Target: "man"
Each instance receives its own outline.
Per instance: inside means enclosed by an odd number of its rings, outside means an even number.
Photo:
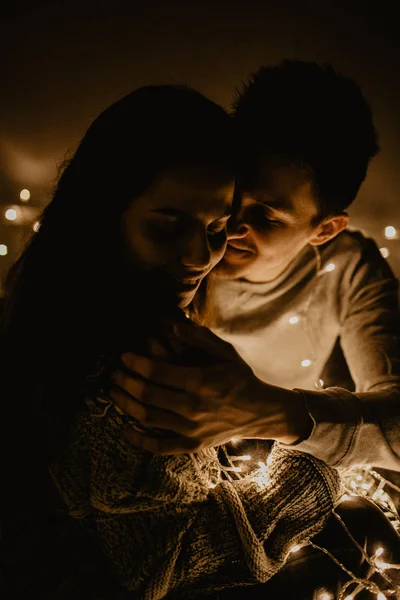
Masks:
[[[237,214],[229,230],[227,251],[217,273],[213,295],[215,317],[213,328],[218,337],[203,328],[192,327],[190,323],[175,327],[174,336],[184,346],[196,346],[211,358],[209,365],[182,367],[129,354],[122,357],[126,366],[142,378],[118,373],[113,398],[118,405],[145,425],[168,430],[168,434],[159,438],[132,430],[126,433],[132,444],[156,453],[186,452],[226,442],[233,437],[277,440],[309,453],[336,467],[368,462],[384,468],[400,470],[400,437],[397,421],[400,416],[400,345],[397,282],[374,243],[360,233],[347,230],[348,216],[345,211],[355,197],[379,148],[370,110],[357,85],[328,66],[288,60],[277,66],[260,68],[234,100],[234,113],[240,150]],[[224,338],[236,348],[237,352],[218,338]]]

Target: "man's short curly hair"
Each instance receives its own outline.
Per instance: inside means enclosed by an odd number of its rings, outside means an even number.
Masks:
[[[233,112],[240,148],[241,177],[251,186],[253,175],[262,157],[270,155],[279,157],[288,164],[306,171],[311,175],[318,212],[316,222],[328,216],[340,213],[352,203],[366,175],[370,160],[379,152],[378,137],[373,122],[371,109],[363,96],[359,87],[353,80],[338,73],[330,65],[294,60],[286,60],[276,66],[262,66],[237,91],[233,106]]]

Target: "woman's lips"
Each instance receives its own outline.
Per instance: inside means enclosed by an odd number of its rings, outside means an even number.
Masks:
[[[188,292],[192,291],[196,289],[200,283],[202,279],[202,277],[194,279],[192,278],[174,278],[174,286],[178,291],[183,292]]]

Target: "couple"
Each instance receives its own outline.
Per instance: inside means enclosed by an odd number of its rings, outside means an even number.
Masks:
[[[344,210],[353,199],[377,148],[370,112],[356,86],[324,66],[287,61],[277,67],[260,70],[238,100],[233,120],[219,107],[191,89],[165,86],[143,87],[111,106],[92,124],[71,161],[66,166],[41,219],[41,225],[10,273],[2,322],[2,345],[5,439],[15,441],[15,430],[7,425],[18,422],[18,442],[24,452],[3,461],[8,485],[3,500],[4,539],[24,539],[24,557],[3,566],[10,599],[37,588],[45,598],[185,598],[241,585],[272,581],[294,546],[321,532],[342,493],[339,476],[319,458],[340,464],[339,456],[363,451],[356,445],[364,427],[386,442],[377,464],[393,467],[397,437],[383,429],[395,421],[395,367],[388,369],[389,346],[396,342],[390,319],[397,316],[392,300],[394,281],[371,243],[352,233],[339,234],[348,223]],[[288,389],[276,380],[281,372],[289,377],[297,363],[287,364],[298,349],[310,351],[300,334],[287,333],[284,312],[298,318],[302,315],[328,320],[318,324],[321,347],[298,358],[308,361],[311,374],[321,356],[329,356],[347,313],[353,317],[347,343],[363,364],[351,372],[381,381],[381,389],[371,397],[338,389],[316,392]],[[219,462],[216,447],[234,437],[273,439],[284,443],[274,446],[268,461],[268,481],[246,477],[234,480]],[[335,262],[334,278],[310,292],[316,269],[323,274],[327,261]],[[182,309],[234,343],[238,350],[182,316]],[[226,279],[208,275],[216,264]],[[360,345],[355,326],[359,322],[364,343]],[[369,409],[370,421],[358,417]],[[306,304],[311,294],[317,305]],[[225,254],[229,226],[230,246]]]

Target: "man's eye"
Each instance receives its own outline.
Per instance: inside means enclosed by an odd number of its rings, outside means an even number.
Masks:
[[[280,221],[276,219],[271,218],[270,213],[267,211],[263,210],[262,214],[263,220],[273,227],[278,227],[283,225],[282,221]]]

